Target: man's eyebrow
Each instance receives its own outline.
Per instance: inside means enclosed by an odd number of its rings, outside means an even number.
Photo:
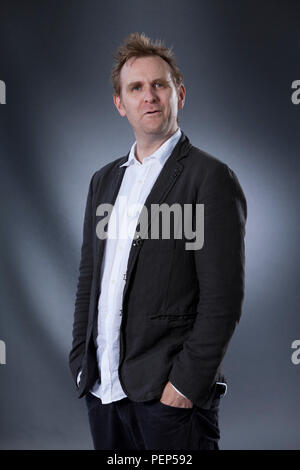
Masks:
[[[141,83],[141,81],[133,81],[135,82],[130,82],[127,86],[128,89],[137,85],[140,85]]]
[[[135,82],[131,82],[127,85],[127,89],[129,89],[135,86],[143,84],[142,83],[142,81],[133,81]],[[152,84],[158,82],[169,83],[170,80],[168,80],[164,78],[157,78],[152,81]]]

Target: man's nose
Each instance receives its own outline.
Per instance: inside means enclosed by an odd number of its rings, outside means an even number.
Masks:
[[[146,87],[144,95],[144,101],[147,102],[155,102],[157,100],[157,96],[155,91],[152,86],[148,86],[150,87]]]

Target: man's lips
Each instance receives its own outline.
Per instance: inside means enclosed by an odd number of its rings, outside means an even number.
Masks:
[[[145,115],[152,114],[156,114],[162,112],[159,110],[155,110],[151,111],[148,111],[144,113]]]

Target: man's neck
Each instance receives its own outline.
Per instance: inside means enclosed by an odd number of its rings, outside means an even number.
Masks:
[[[165,142],[173,135],[178,131],[178,126],[177,129],[172,131],[164,136],[158,135],[157,136],[153,135],[146,136],[146,138],[140,138],[136,137],[135,158],[136,157],[138,161],[142,162],[144,158],[151,155]]]

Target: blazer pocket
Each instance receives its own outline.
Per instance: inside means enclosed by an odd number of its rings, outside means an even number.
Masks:
[[[149,319],[150,319],[152,323],[164,325],[167,323],[169,327],[170,326],[174,326],[174,327],[178,326],[187,325],[188,326],[194,323],[194,321],[197,315],[197,313],[180,313],[176,314],[172,313],[173,314],[155,314],[149,315]]]

